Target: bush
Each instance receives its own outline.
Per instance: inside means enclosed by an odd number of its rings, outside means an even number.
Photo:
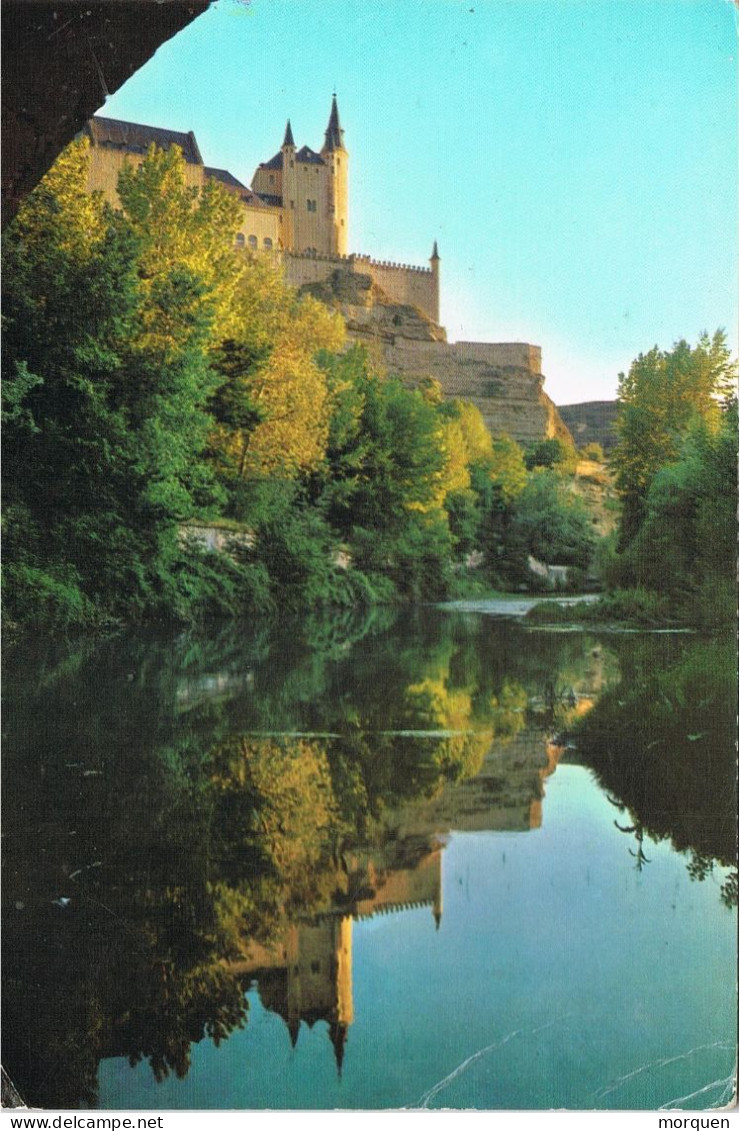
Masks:
[[[540,471],[532,475],[516,503],[505,537],[504,554],[509,575],[520,580],[530,580],[527,562],[528,554],[543,562],[587,570],[596,542],[591,515],[583,499],[571,493],[561,478],[553,472]]]
[[[451,579],[451,536],[446,522],[441,517],[429,516],[417,512],[408,515],[406,525],[396,532],[380,534],[376,531],[356,527],[351,540],[357,567],[371,576],[379,575],[385,578],[385,584],[390,583],[399,596],[409,600],[430,601],[440,600],[446,597]]]
[[[3,604],[5,612],[6,628],[16,625],[47,630],[79,631],[99,628],[110,621],[103,610],[82,592],[79,577],[73,568],[59,564],[54,570],[41,568],[26,564],[12,564],[5,567],[3,579]]]
[[[216,618],[239,618],[274,612],[275,606],[270,589],[269,575],[262,563],[238,561],[225,554],[192,548],[182,553],[172,564],[162,580],[161,612],[183,622],[200,621]]]
[[[557,624],[577,622],[614,623],[634,624],[643,627],[653,627],[672,622],[670,602],[663,595],[642,589],[628,590],[616,590],[601,597],[596,602],[580,602],[566,606],[560,605],[554,601],[537,604],[526,615],[526,619],[532,623],[541,624],[550,623]]]
[[[577,460],[577,453],[572,445],[558,438],[552,438],[539,441],[528,448],[524,456],[526,468],[530,471],[536,468],[552,469],[556,466],[563,471],[573,471]]]

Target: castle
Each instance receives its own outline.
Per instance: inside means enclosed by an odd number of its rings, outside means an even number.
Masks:
[[[237,248],[280,253],[288,283],[299,287],[324,281],[338,265],[345,271],[366,273],[393,301],[418,307],[434,324],[439,320],[439,253],[435,243],[428,268],[373,260],[369,256],[348,254],[349,193],[349,158],[335,94],[320,152],[305,145],[297,149],[289,119],[282,144],[275,156],[257,166],[250,189],[228,171],[205,165],[193,132],[185,133],[100,117],[91,118],[84,130],[92,149],[87,189],[101,191],[111,203],[117,204],[116,182],[123,163],[142,160],[150,144],[166,150],[175,144],[184,154],[186,183],[201,186],[208,180],[216,181],[242,201],[241,225],[235,236]]]
[[[243,207],[235,237],[236,247],[280,257],[288,283],[309,291],[343,312],[350,339],[364,343],[380,364],[412,386],[432,377],[446,396],[466,399],[477,406],[492,434],[506,433],[522,444],[554,436],[571,439],[552,402],[543,390],[540,347],[524,343],[448,342],[440,324],[440,258],[435,241],[428,267],[399,264],[348,252],[349,202],[349,156],[334,94],[321,150],[296,146],[289,119],[279,152],[257,166],[249,188],[226,170],[205,165],[194,134],[99,117],[92,118],[82,131],[90,141],[89,191],[99,190],[116,205],[118,175],[125,163],[140,163],[151,144],[163,149],[177,146],[183,154],[186,184],[200,187],[213,180],[239,199]]]

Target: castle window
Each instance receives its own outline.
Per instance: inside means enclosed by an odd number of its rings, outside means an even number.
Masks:
[[[320,971],[320,961],[313,961],[311,964],[311,972],[314,974],[318,974]]]
[[[269,184],[273,186],[275,182],[274,175],[270,174],[269,177]]]
[[[250,234],[248,238],[248,243],[250,248],[255,249],[258,247],[258,240],[256,235]]]
[[[264,249],[271,250],[273,246],[273,242],[271,238],[265,236],[264,243]]]
[[[246,243],[244,233],[237,233],[236,238],[236,246],[239,248],[244,248]]]
[[[293,209],[295,208],[295,204],[294,200],[291,200],[290,203],[290,208]]]

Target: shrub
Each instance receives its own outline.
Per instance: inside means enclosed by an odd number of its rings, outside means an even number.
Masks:
[[[577,458],[576,451],[572,445],[559,438],[552,438],[539,441],[531,446],[526,450],[524,458],[527,469],[541,468],[550,469],[557,467],[561,470],[574,470]]]

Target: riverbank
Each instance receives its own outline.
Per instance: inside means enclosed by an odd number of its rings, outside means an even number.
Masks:
[[[578,624],[625,627],[641,630],[668,630],[689,629],[710,631],[723,630],[734,624],[736,612],[736,596],[734,586],[715,585],[703,587],[699,592],[678,597],[643,589],[613,590],[592,598],[575,598],[567,602],[560,600],[536,602],[524,615],[530,624],[560,626]]]
[[[555,621],[562,615],[567,615],[565,611],[573,607],[578,608],[591,605],[599,599],[597,594],[573,595],[542,598],[537,595],[498,594],[487,598],[454,600],[440,603],[437,607],[452,611],[475,613],[497,617],[525,618],[536,609],[543,609],[542,615],[551,615]]]

